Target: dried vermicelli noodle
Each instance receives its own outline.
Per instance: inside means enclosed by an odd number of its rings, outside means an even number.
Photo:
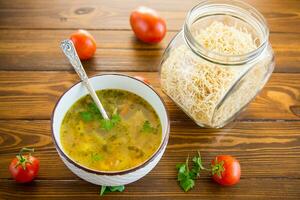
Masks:
[[[240,30],[235,27],[231,26],[224,25],[223,23],[214,21],[210,26],[205,29],[199,31],[195,31],[195,39],[204,47],[209,50],[219,53],[227,55],[238,55],[247,53],[257,48],[255,41],[256,39],[251,36],[246,30]]]
[[[221,125],[244,106],[256,95],[257,91],[263,85],[262,81],[268,69],[268,62],[264,61],[260,62],[257,67],[249,66],[241,68],[238,66],[222,66],[205,60],[192,52],[190,48],[184,44],[182,44],[173,49],[170,54],[161,66],[161,88],[171,98],[191,117],[200,125],[204,125],[217,127]],[[238,55],[247,53],[257,48],[256,39],[249,33],[245,30],[241,30],[233,26],[229,26],[219,22],[214,22],[206,28],[195,32],[194,38],[204,47],[209,50],[225,55]],[[215,111],[219,103],[236,82],[248,69],[250,73],[242,78],[245,84],[233,91],[235,96],[228,99],[220,108],[218,112]]]

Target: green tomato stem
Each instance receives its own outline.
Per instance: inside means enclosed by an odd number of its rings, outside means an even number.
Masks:
[[[29,156],[31,155],[30,153],[35,151],[34,150],[33,148],[28,148],[24,147],[26,148],[22,148],[17,156],[16,156],[18,160],[18,162],[15,167],[17,168],[20,164],[25,171],[26,167],[26,163],[30,163],[31,165],[31,162],[27,159],[23,157],[23,153],[25,152],[29,152]]]
[[[34,152],[34,149],[32,148],[27,148],[25,147],[21,149],[19,153],[19,154],[21,161],[20,159],[21,163],[23,161],[24,163],[25,159],[22,155],[24,152],[30,152],[28,153]]]
[[[216,157],[215,162],[212,166],[211,164],[211,169],[212,175],[218,174],[216,175],[221,178],[222,176],[222,172],[226,171],[225,170],[223,164],[224,166],[224,162],[223,160],[219,162],[217,159]]]

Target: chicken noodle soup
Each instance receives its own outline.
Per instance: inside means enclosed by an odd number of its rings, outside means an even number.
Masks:
[[[160,145],[162,138],[162,130],[159,118],[155,111],[149,103],[137,95],[124,90],[109,89],[105,90],[100,90],[96,92],[111,120],[104,120],[89,94],[80,99],[69,109],[64,118],[61,127],[60,134],[62,146],[67,155],[79,164],[95,170],[106,171],[114,171],[125,170],[137,166],[145,161],[153,155]]]

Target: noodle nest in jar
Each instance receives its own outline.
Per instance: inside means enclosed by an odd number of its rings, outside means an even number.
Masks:
[[[251,100],[264,83],[262,82],[268,70],[269,58],[253,65],[245,66],[225,66],[216,64],[208,61],[195,54],[187,45],[181,44],[170,51],[169,55],[163,63],[161,67],[161,86],[163,91],[174,101],[198,124],[202,126],[220,127]],[[258,48],[257,42],[257,38],[253,38],[250,33],[234,26],[228,26],[221,22],[214,21],[204,29],[198,30],[194,30],[194,39],[207,50],[224,55],[240,55],[248,53]],[[243,78],[243,84],[231,94],[223,104],[217,109],[220,102],[232,87],[241,77],[244,73],[248,73]]]

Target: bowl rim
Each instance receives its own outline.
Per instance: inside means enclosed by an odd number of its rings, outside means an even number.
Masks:
[[[91,79],[97,77],[110,75],[117,76],[121,76],[133,79],[140,82],[141,83],[153,91],[159,98],[163,106],[166,113],[167,121],[166,133],[159,147],[156,151],[152,156],[142,163],[134,167],[120,171],[102,171],[91,169],[77,163],[68,157],[64,152],[58,145],[54,135],[54,114],[58,105],[60,102],[63,96],[67,93],[74,87],[81,83],[83,81],[79,81],[70,87],[60,96],[55,105],[51,115],[51,133],[52,139],[56,148],[56,149],[62,157],[75,166],[80,169],[89,173],[92,173],[98,175],[102,175],[111,176],[128,174],[138,170],[144,167],[154,160],[158,155],[167,145],[169,139],[170,131],[170,121],[169,114],[164,101],[160,95],[156,92],[152,86],[137,78],[124,74],[111,73],[107,73],[105,74],[100,74],[89,77],[89,79]]]

